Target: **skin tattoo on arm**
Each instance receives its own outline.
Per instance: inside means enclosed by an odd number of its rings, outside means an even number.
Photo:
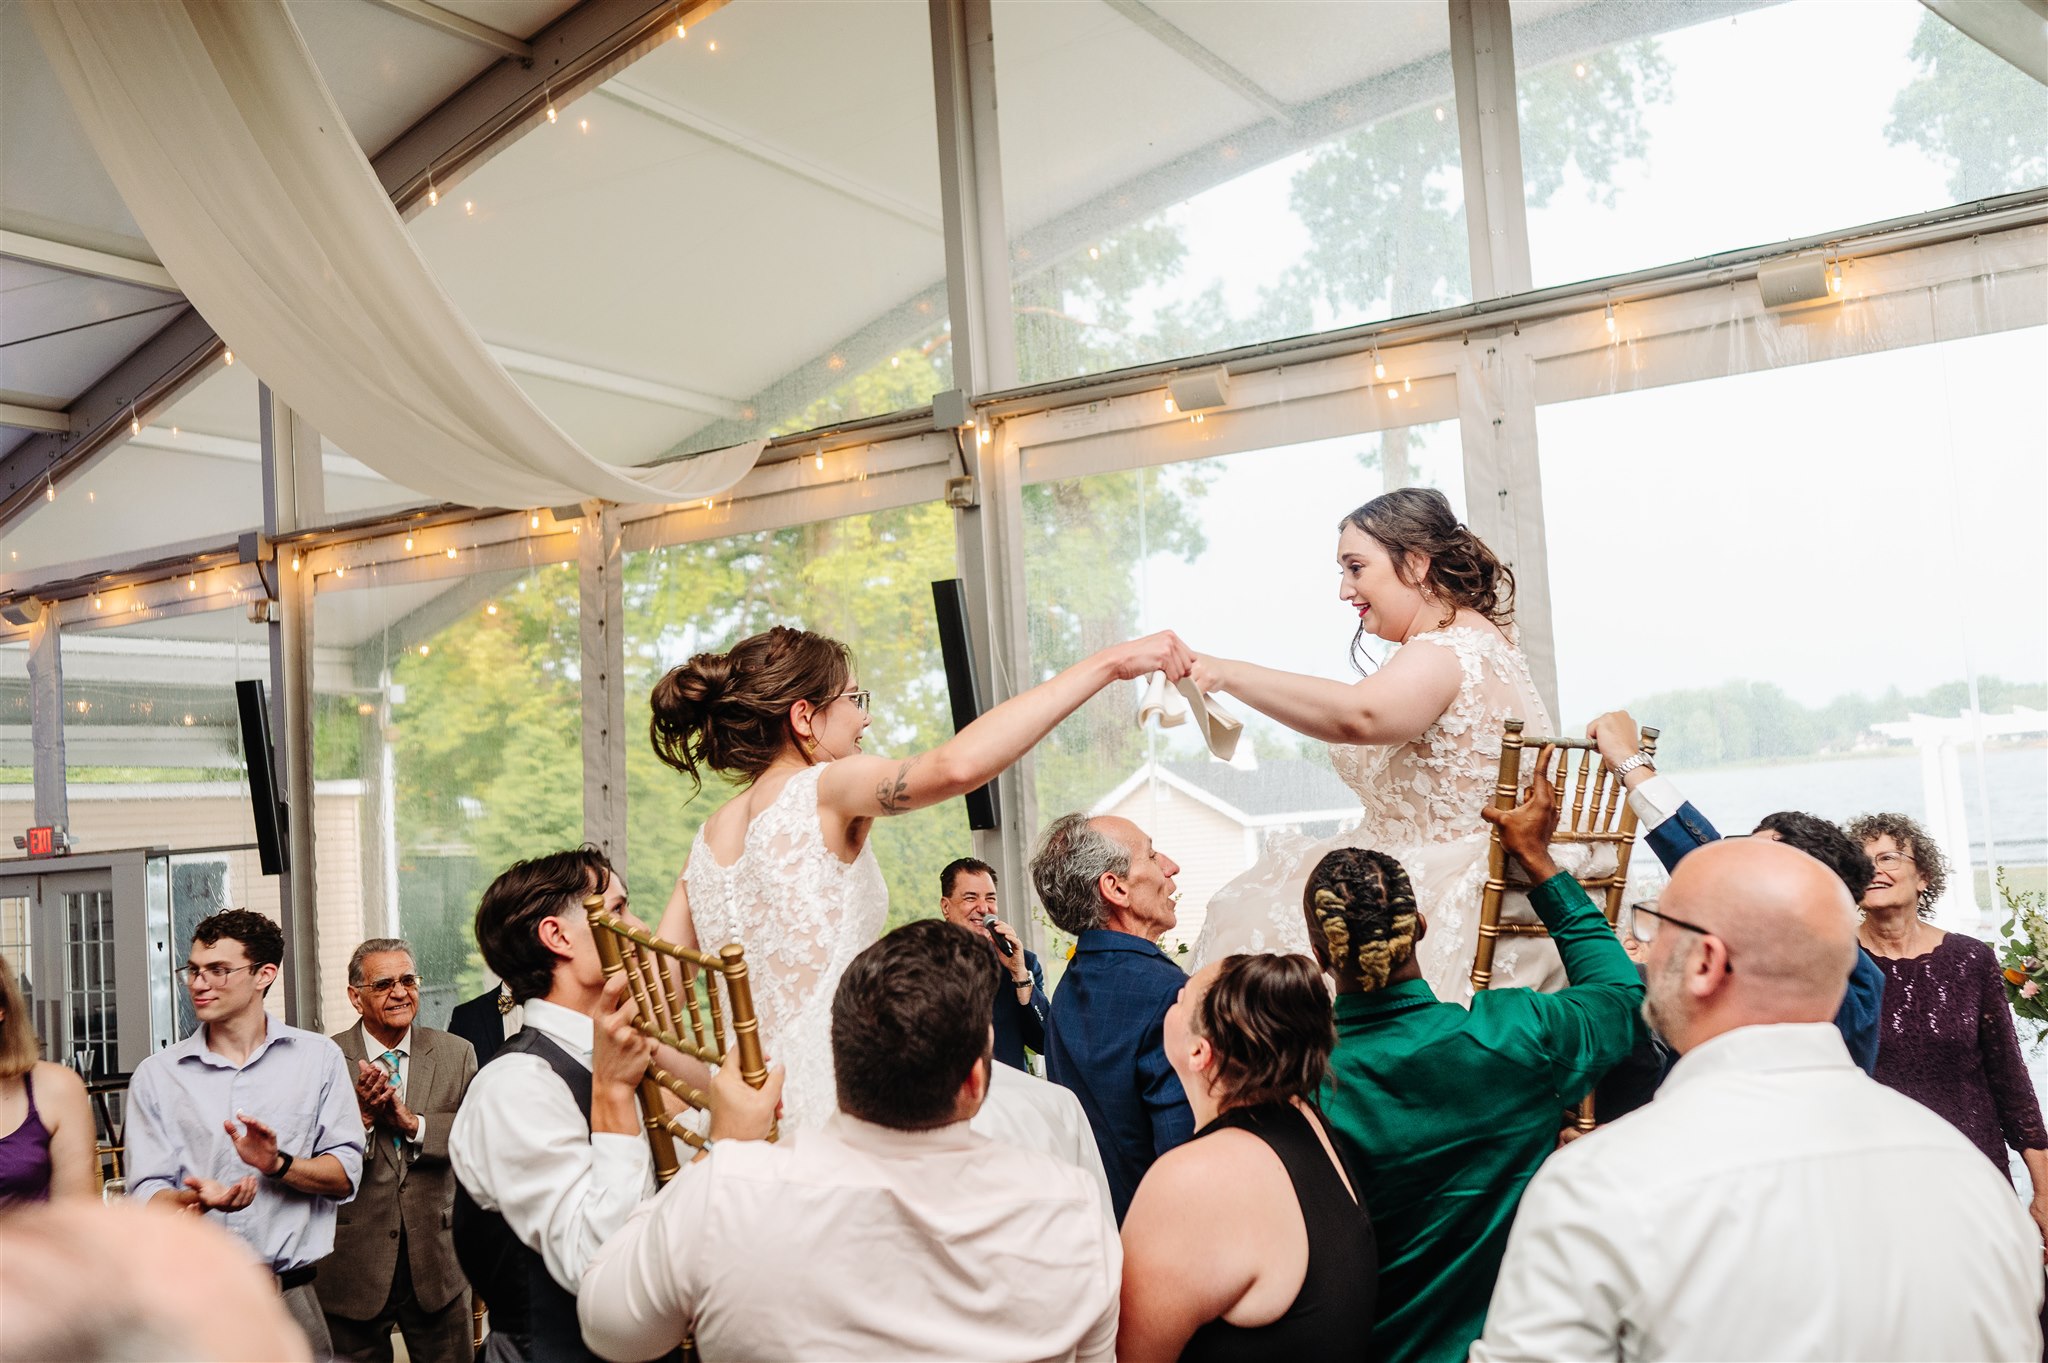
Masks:
[[[908,808],[908,776],[916,761],[912,759],[902,765],[893,780],[885,779],[877,785],[877,802],[885,814],[895,814]]]

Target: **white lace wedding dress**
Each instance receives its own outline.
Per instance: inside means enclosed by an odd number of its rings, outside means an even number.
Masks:
[[[1306,877],[1322,857],[1339,846],[1377,849],[1397,857],[1407,871],[1428,926],[1416,957],[1439,999],[1468,1004],[1481,892],[1486,876],[1488,830],[1479,812],[1493,796],[1505,720],[1520,717],[1533,735],[1552,733],[1552,725],[1519,648],[1492,628],[1460,625],[1416,635],[1402,647],[1445,648],[1455,653],[1463,673],[1460,688],[1451,705],[1416,740],[1396,745],[1334,745],[1329,749],[1334,770],[1361,801],[1362,817],[1352,828],[1320,841],[1289,834],[1270,841],[1255,865],[1220,889],[1210,901],[1191,969],[1235,952],[1310,953],[1302,905]],[[1493,984],[1553,988],[1563,982],[1555,947],[1546,939],[1510,935],[1498,941]],[[1514,895],[1503,917],[1534,920],[1523,896]],[[1524,776],[1533,768],[1534,752],[1524,757]]]
[[[825,846],[818,817],[817,788],[823,765],[793,775],[769,807],[756,815],[748,828],[740,857],[730,867],[718,864],[699,829],[683,876],[699,947],[710,953],[733,941],[745,948],[764,1053],[786,1069],[781,1129],[797,1131],[818,1127],[837,1109],[830,1037],[830,1009],[840,977],[856,955],[879,938],[888,913],[887,890],[871,842],[848,864]]]

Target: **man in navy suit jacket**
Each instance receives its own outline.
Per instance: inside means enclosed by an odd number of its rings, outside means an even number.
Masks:
[[[1046,1054],[1049,1078],[1072,1091],[1083,1106],[1101,1154],[1117,1221],[1120,1225],[1139,1183],[1156,1157],[1193,1136],[1193,1117],[1181,1084],[1167,1060],[1162,1045],[1164,1016],[1186,982],[1186,974],[1156,943],[1176,922],[1174,878],[1180,869],[1137,826],[1124,819],[1067,814],[1051,823],[1031,868],[1034,885],[1054,924],[1077,938],[1076,948],[1052,1003]]]
[[[1650,763],[1640,763],[1622,775],[1630,804],[1646,830],[1645,841],[1668,871],[1689,852],[1721,837],[1717,830],[1680,792],[1670,778],[1657,774]],[[1816,816],[1787,812],[1766,816],[1752,835],[1787,842],[1823,862],[1842,878],[1853,900],[1860,900],[1875,873],[1868,859],[1843,830]],[[1874,1073],[1877,1057],[1884,974],[1869,955],[1860,948],[1836,1022],[1854,1061],[1867,1073]],[[1611,768],[1621,766],[1640,751],[1637,724],[1624,710],[1602,715],[1588,727],[1587,736],[1597,744],[1603,759]]]

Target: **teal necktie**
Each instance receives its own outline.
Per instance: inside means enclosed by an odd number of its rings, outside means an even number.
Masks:
[[[403,1055],[395,1050],[385,1050],[380,1059],[388,1070],[392,1087],[399,1097],[403,1100]],[[404,1140],[403,1135],[393,1133],[394,1152],[402,1156]]]

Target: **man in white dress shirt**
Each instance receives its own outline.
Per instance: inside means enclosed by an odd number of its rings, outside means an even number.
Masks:
[[[711,1145],[602,1247],[586,1272],[578,1304],[586,1345],[605,1358],[628,1360],[658,1356],[692,1334],[707,1363],[726,1358],[943,1360],[1109,1360],[1115,1347],[1121,1248],[1097,1185],[1079,1169],[1033,1150],[994,1143],[969,1127],[988,1089],[993,1041],[990,1016],[1000,974],[984,943],[954,924],[924,919],[890,933],[851,962],[834,995],[831,1025],[839,1110],[822,1128],[774,1145],[764,1141],[781,1082],[777,1070],[758,1094],[727,1065],[712,1081]]]
[[[449,1155],[460,1184],[455,1213],[455,1244],[463,1269],[489,1310],[492,1331],[482,1356],[488,1361],[589,1359],[576,1330],[575,1297],[591,1255],[655,1189],[650,1156],[632,1087],[645,1070],[650,1046],[625,1023],[633,1009],[621,975],[607,988],[582,900],[601,888],[611,911],[625,912],[626,887],[597,850],[587,847],[515,864],[488,887],[477,910],[476,935],[485,961],[524,1006],[524,1027],[475,1074],[450,1133]]]
[[[1858,1070],[1833,1022],[1857,947],[1854,906],[1839,876],[1787,844],[1743,839],[1709,843],[1683,859],[1658,903],[1635,909],[1649,942],[1646,1017],[1682,1057],[1652,1103],[1556,1153],[1531,1180],[1518,1213],[1474,1363],[1528,1359],[2039,1359],[2042,1244],[2009,1187],[1950,1123]]]

